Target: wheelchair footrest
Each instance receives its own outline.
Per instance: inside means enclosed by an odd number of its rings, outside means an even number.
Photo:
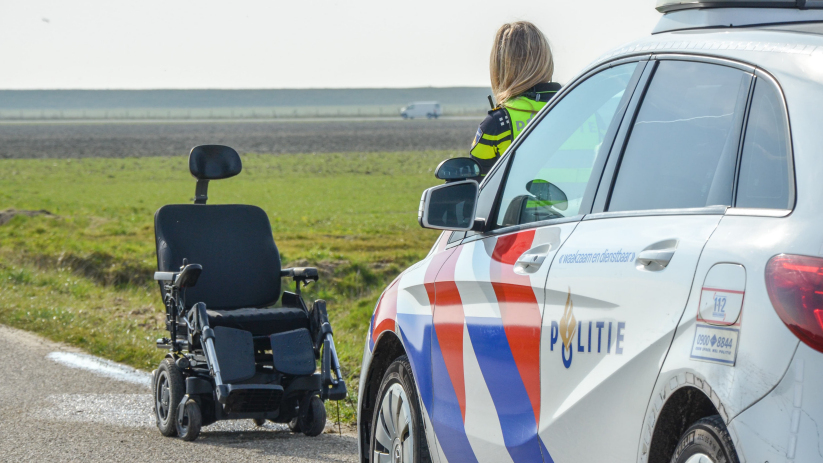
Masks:
[[[295,330],[274,334],[270,336],[271,345],[273,357],[273,365],[276,370],[284,374],[297,376],[310,375],[314,373],[316,369],[316,363],[313,344],[309,330],[303,328]]]
[[[282,386],[278,385],[242,384],[240,385],[227,385],[228,395],[225,406],[228,413],[272,412],[278,410],[283,397],[284,390]]]
[[[249,331],[223,327],[215,327],[214,332],[214,341],[217,360],[221,370],[222,382],[229,383],[242,381],[251,378],[255,375],[255,363],[253,337]]]

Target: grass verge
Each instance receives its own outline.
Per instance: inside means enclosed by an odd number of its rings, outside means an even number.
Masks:
[[[75,345],[91,353],[146,370],[153,369],[165,353],[154,348],[154,339],[163,336],[163,309],[158,291],[150,277],[156,266],[153,229],[153,212],[163,204],[191,202],[196,182],[188,175],[186,157],[162,158],[27,160],[0,160],[0,209],[46,210],[50,213],[30,216],[18,214],[0,225],[0,323],[36,332],[51,339]],[[353,421],[359,363],[371,311],[384,286],[408,265],[424,257],[437,235],[416,224],[416,210],[422,190],[438,182],[431,173],[438,162],[458,152],[360,153],[243,156],[244,170],[237,178],[212,182],[209,193],[210,203],[241,203],[258,205],[267,212],[285,265],[316,265],[321,271],[321,282],[306,289],[306,297],[327,299],[341,361],[350,386],[351,399],[341,406],[343,421]],[[336,409],[331,405],[329,417],[336,417]]]

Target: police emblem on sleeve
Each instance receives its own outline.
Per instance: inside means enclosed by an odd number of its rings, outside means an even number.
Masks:
[[[472,147],[474,147],[479,141],[482,137],[484,133],[483,132],[479,127],[472,143]]]

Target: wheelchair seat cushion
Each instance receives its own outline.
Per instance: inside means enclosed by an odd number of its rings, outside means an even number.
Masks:
[[[262,309],[248,308],[229,310],[207,310],[209,324],[212,328],[221,327],[233,328],[251,332],[253,336],[267,336],[278,333],[304,328],[309,328],[309,322],[306,314],[301,308],[268,308]]]

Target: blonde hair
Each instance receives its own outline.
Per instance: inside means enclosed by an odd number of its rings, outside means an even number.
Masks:
[[[525,21],[520,21],[512,23],[505,24],[497,30],[490,58],[490,65],[491,87],[498,105],[502,105],[507,101],[525,92],[537,84],[551,81],[554,69],[553,59],[549,43],[541,31],[532,23]]]

